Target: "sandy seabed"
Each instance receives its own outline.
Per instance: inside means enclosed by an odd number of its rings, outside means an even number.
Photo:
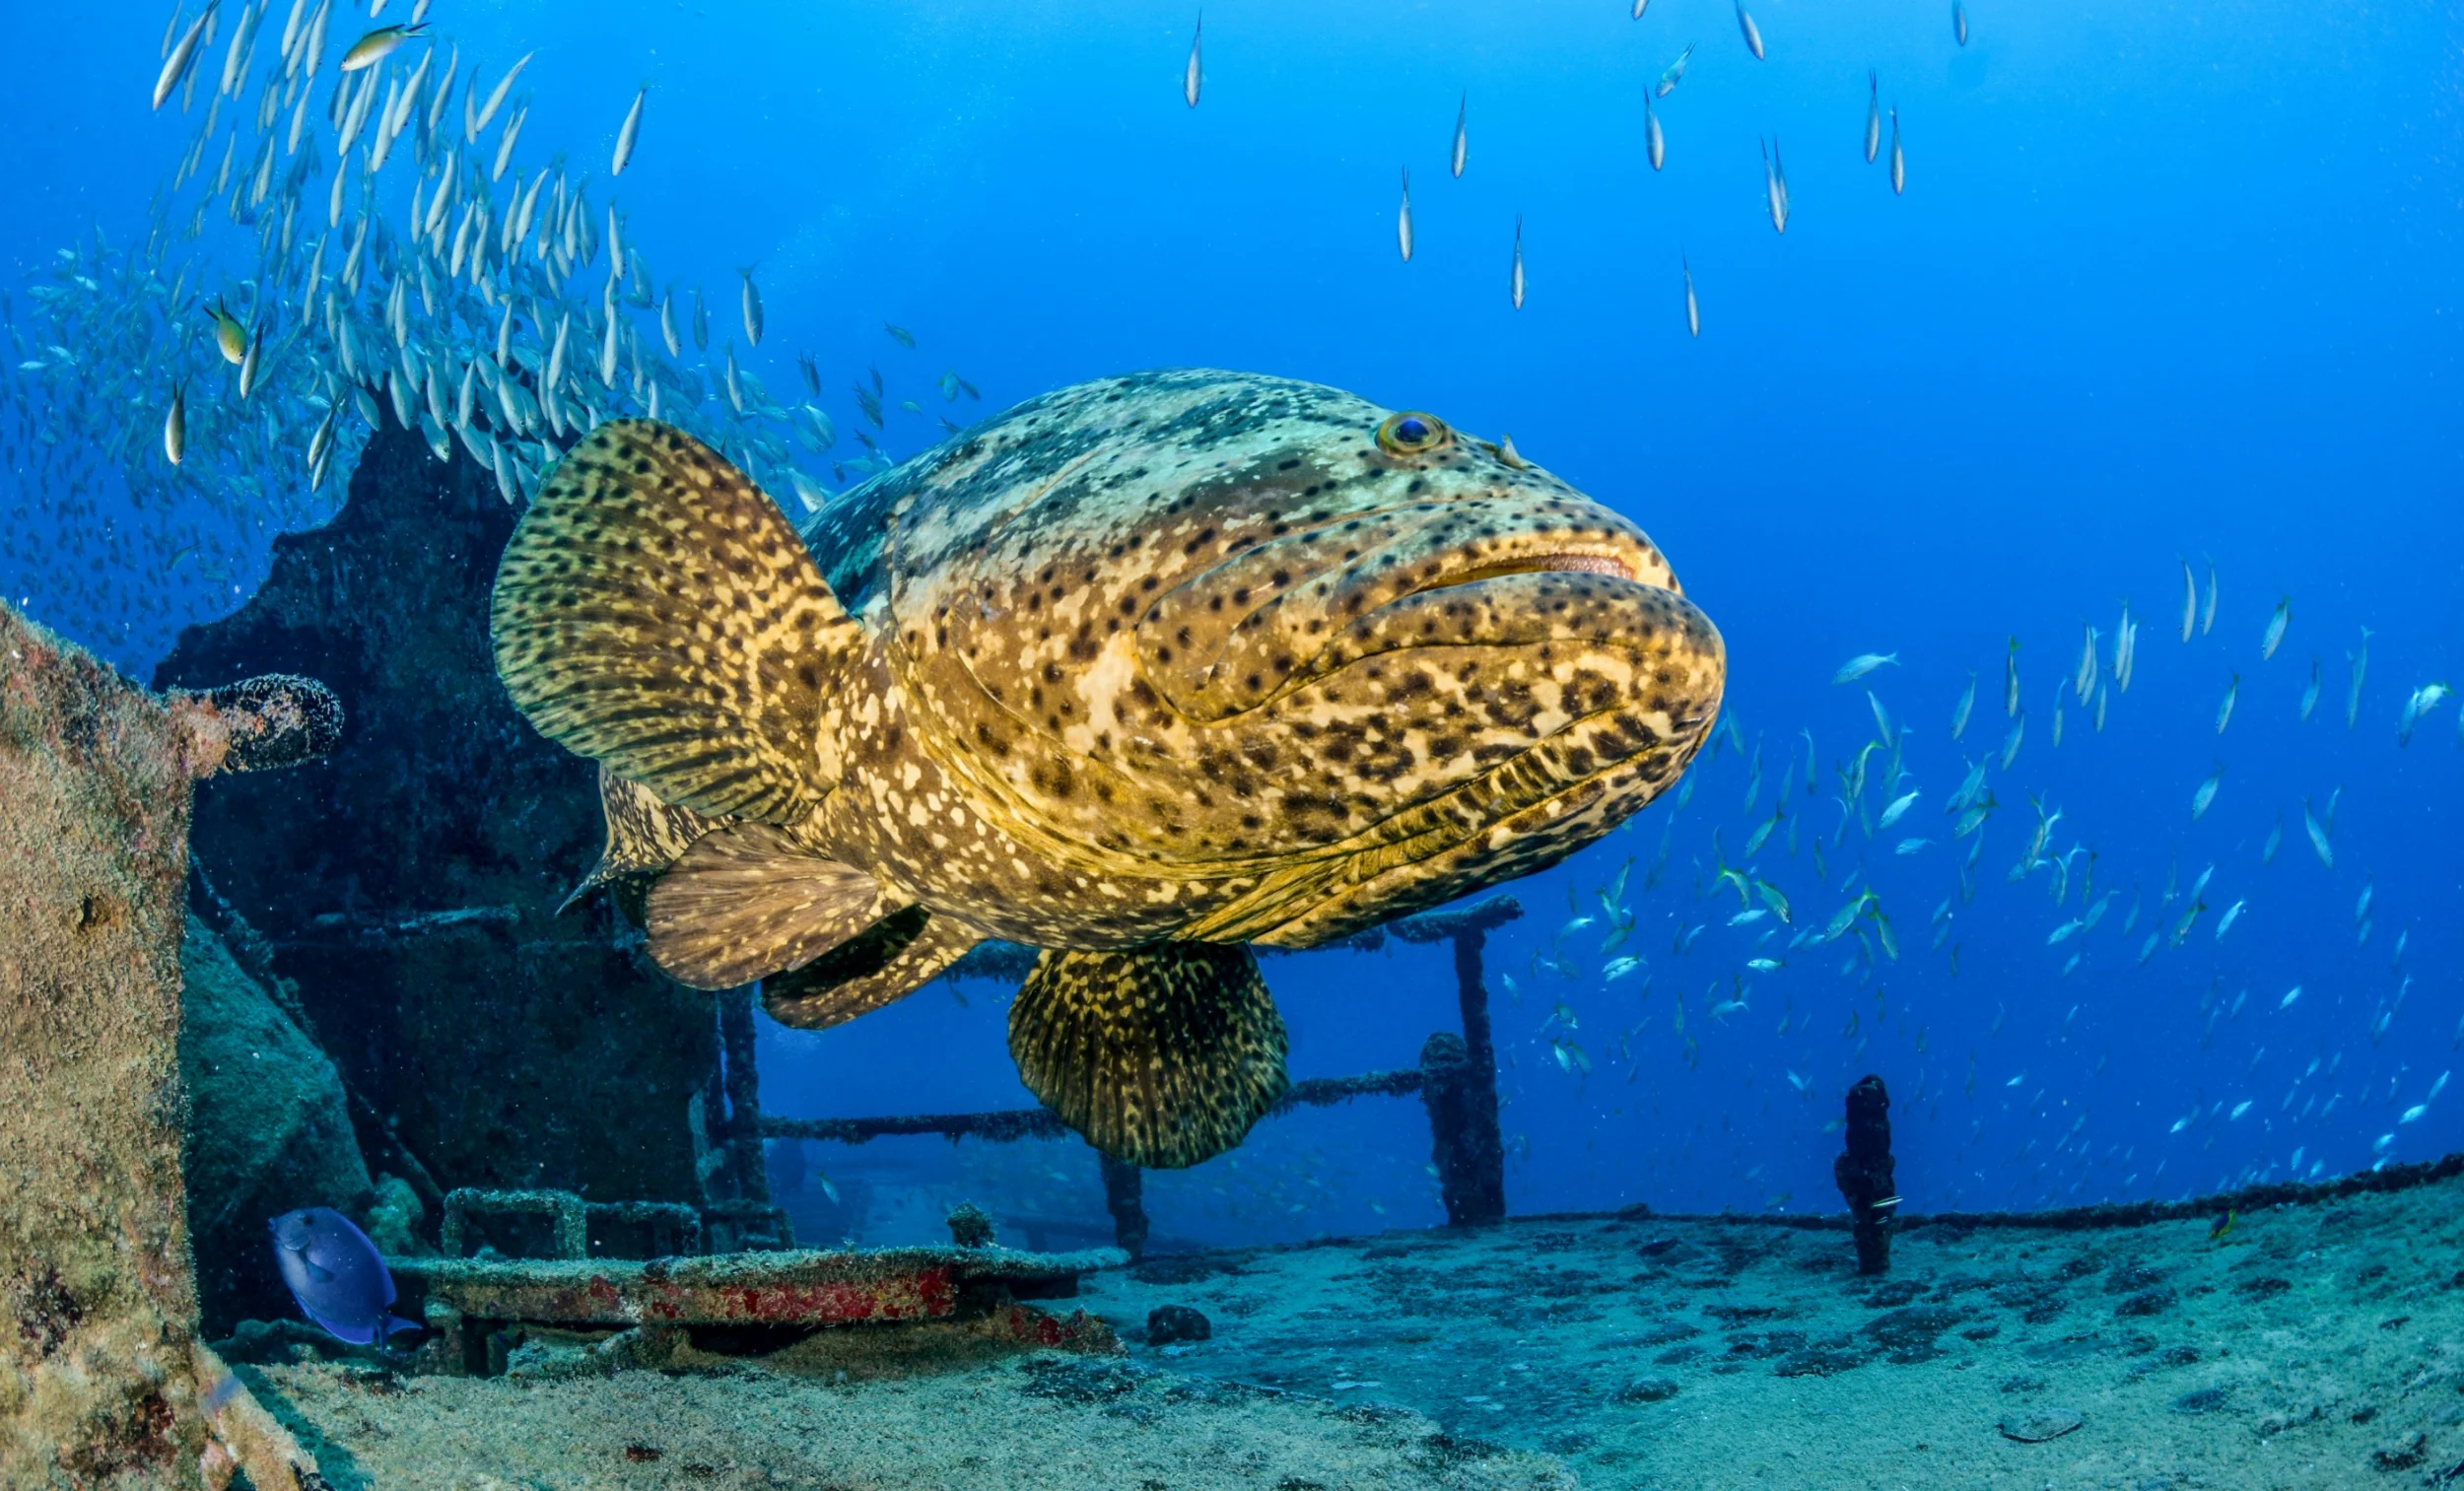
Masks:
[[[572,1488],[658,1486],[1313,1491],[1318,1488],[2088,1488],[2464,1487],[2464,1181],[2243,1213],[2221,1240],[2199,1219],[2108,1228],[1916,1226],[1898,1236],[1887,1277],[1858,1278],[1846,1236],[1746,1218],[1554,1218],[1243,1252],[1169,1256],[1089,1278],[1080,1301],[1132,1340],[1126,1356],[998,1355],[835,1332],[757,1363],[696,1358],[665,1369],[580,1380],[395,1378],[348,1366],[275,1367],[249,1373],[271,1407],[299,1428],[336,1487]],[[1200,1311],[1213,1331],[1203,1342],[1143,1343],[1148,1311],[1168,1304]]]

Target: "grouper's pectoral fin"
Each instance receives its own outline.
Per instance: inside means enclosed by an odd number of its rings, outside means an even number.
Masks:
[[[650,889],[647,906],[648,950],[661,969],[683,983],[702,988],[729,987],[805,965],[879,922],[906,905],[862,870],[810,853],[778,829],[755,822],[719,830],[699,838]]]
[[[732,815],[785,824],[805,816],[836,784],[835,743],[821,726],[827,679],[861,637],[779,507],[722,457],[684,432],[649,421],[622,420],[599,425],[562,459],[518,523],[500,564],[492,599],[491,631],[497,669],[513,703],[540,732],[671,802],[712,818]]]
[[[763,981],[764,1009],[782,1024],[810,1029],[837,1025],[901,998],[940,973],[986,937],[979,929],[920,906],[908,906],[798,969]]]
[[[560,915],[592,890],[611,881],[663,868],[680,858],[697,840],[735,821],[727,818],[714,819],[665,802],[644,785],[620,777],[602,765],[597,774],[603,820],[603,850],[597,862],[558,908]]]
[[[1170,942],[1124,951],[1045,951],[1010,1008],[1009,1047],[1026,1086],[1068,1124],[1114,1157],[1147,1168],[1185,1168],[1233,1148],[1286,1089],[1287,1035],[1252,954],[1241,945]]]

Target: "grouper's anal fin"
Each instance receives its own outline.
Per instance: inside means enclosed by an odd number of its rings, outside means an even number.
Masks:
[[[603,849],[596,863],[557,909],[560,915],[592,890],[611,881],[661,869],[678,860],[697,840],[735,821],[727,818],[714,819],[665,802],[645,786],[616,775],[602,764],[597,775],[603,821]]]
[[[812,853],[780,829],[762,823],[742,823],[702,836],[650,887],[646,915],[649,952],[661,969],[679,982],[700,988],[729,987],[803,966],[868,929],[908,904],[860,869]]]
[[[501,561],[492,601],[491,630],[497,668],[514,704],[540,732],[670,802],[709,817],[738,816],[785,824],[801,819],[836,783],[835,748],[821,728],[822,694],[833,660],[859,636],[785,515],[744,474],[689,434],[651,421],[602,423],[564,457],[520,519]]]
[[[782,1024],[810,1030],[842,1023],[901,998],[948,968],[984,938],[984,933],[968,924],[920,906],[908,906],[800,968],[762,981],[765,1011]]]
[[[1102,1151],[1143,1168],[1185,1168],[1233,1148],[1286,1090],[1287,1034],[1249,948],[1240,945],[1167,942],[1122,951],[1044,951],[1011,1006],[1008,1043],[1024,1083],[1037,1097]]]

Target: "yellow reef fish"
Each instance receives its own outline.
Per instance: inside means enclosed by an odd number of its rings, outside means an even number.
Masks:
[[[347,50],[340,63],[340,71],[353,72],[373,66],[407,41],[423,34],[427,29],[425,24],[380,27],[366,34]]]

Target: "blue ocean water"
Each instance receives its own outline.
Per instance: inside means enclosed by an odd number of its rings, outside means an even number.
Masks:
[[[1868,1070],[1894,1088],[1902,1190],[1912,1211],[2169,1196],[2464,1149],[2459,1095],[2438,1085],[2464,1057],[2464,712],[2448,699],[2400,746],[2398,721],[2417,689],[2464,677],[2458,305],[2464,24],[2446,7],[1971,5],[1962,46],[1946,6],[1752,6],[1767,55],[1750,56],[1727,0],[1525,5],[1209,6],[1198,106],[1180,95],[1196,13],[1140,5],[515,6],[438,4],[436,39],[491,79],[527,51],[521,170],[568,154],[664,285],[701,286],[726,340],[743,265],[764,294],[769,333],[742,366],[782,391],[809,350],[839,429],[865,429],[849,387],[881,372],[889,456],[913,455],[960,421],[1084,376],[1204,364],[1323,380],[1493,437],[1644,524],[1729,643],[1729,728],[1674,794],[1563,867],[1510,887],[1527,915],[1488,945],[1514,1208],[1829,1209],[1840,1094]],[[134,241],[207,104],[148,112],[165,14],[0,8],[9,54],[43,59],[0,104],[15,149],[0,248],[21,307],[66,244]],[[142,672],[187,621],[239,605],[274,529],[323,509],[297,492],[133,504],[108,473],[67,509],[16,444],[0,586],[34,615]],[[1436,1221],[1417,1105],[1377,1102],[1266,1122],[1237,1154],[1148,1183],[1160,1234],[1234,1242]],[[814,1116],[1022,1106],[992,984],[942,986],[822,1035],[770,1030],[763,1076],[772,1111]],[[1443,948],[1270,961],[1301,1077],[1404,1065],[1456,1013]],[[1093,1158],[1077,1143],[980,1150],[890,1143],[814,1157],[824,1168],[1092,1210]],[[1986,757],[1995,800],[1967,898],[1949,798]],[[1906,192],[1862,156],[1870,69],[1905,142]],[[1794,917],[1738,924],[1721,855],[1782,891]],[[92,398],[126,403],[150,442],[164,391],[88,368]],[[1870,888],[1891,928],[1794,945]],[[639,86],[650,85],[638,155],[611,187],[606,153]],[[1683,81],[1656,102],[1666,165],[1646,159],[1644,96],[1689,44]],[[190,528],[229,532],[228,567],[175,563]],[[2015,655],[2026,730],[2006,769],[2005,658]],[[1785,161],[1791,214],[1772,232],[1761,142]],[[1883,730],[1890,732],[1851,812],[1838,775]],[[2065,869],[2022,872],[2040,807]],[[2215,622],[2180,639],[2184,561]],[[2141,625],[2128,691],[2112,675],[2124,611]],[[1624,943],[1599,895],[1631,859]],[[2074,688],[2088,627],[2105,712]],[[1408,263],[1395,243],[1403,169],[1416,231]],[[1847,686],[1833,673],[1868,651],[1899,659]],[[1447,169],[1458,104],[1467,116],[1468,169]],[[377,186],[398,218],[412,186],[401,167]],[[1784,792],[1791,824],[1743,854]],[[942,399],[945,370],[981,388],[982,404]],[[1681,261],[1699,294],[1701,335],[1687,334]],[[1518,217],[1530,294],[1508,293]],[[1974,714],[1954,740],[1952,710],[1974,675]]]

